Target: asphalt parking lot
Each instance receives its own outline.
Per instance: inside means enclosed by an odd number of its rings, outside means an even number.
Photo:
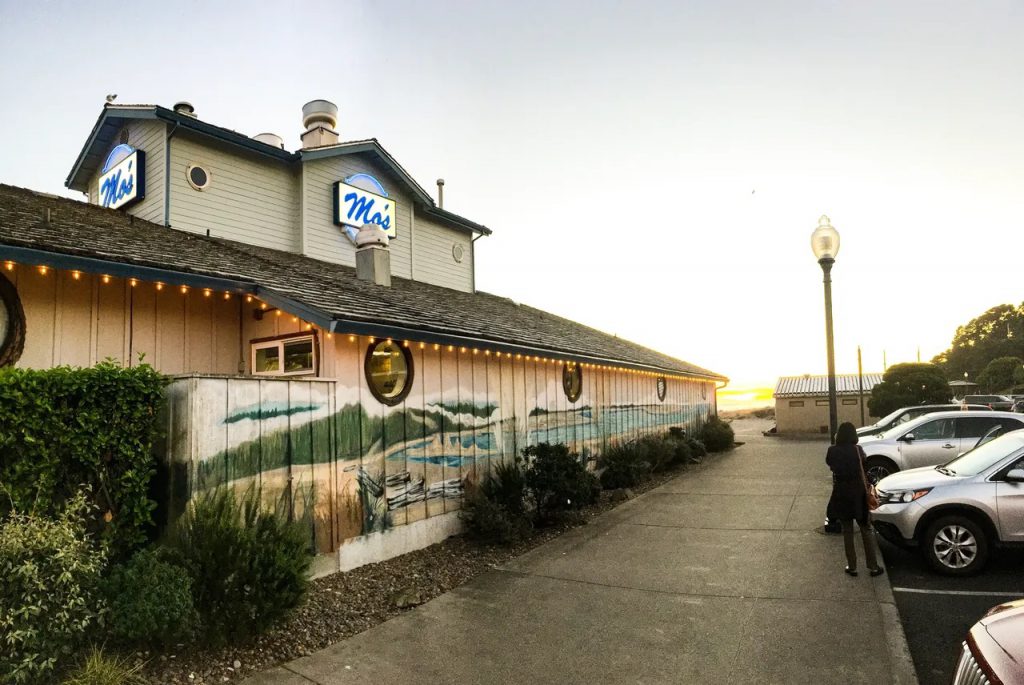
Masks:
[[[949,685],[964,637],[971,626],[991,607],[1002,602],[1024,597],[1024,550],[993,550],[987,568],[975,577],[951,578],[932,572],[917,550],[903,550],[879,538],[879,543],[888,571],[895,600],[921,685]]]

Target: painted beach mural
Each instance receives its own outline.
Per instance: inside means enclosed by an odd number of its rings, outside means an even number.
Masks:
[[[176,379],[169,391],[167,450],[178,482],[171,484],[178,500],[170,505],[173,517],[193,495],[213,487],[258,488],[266,503],[282,506],[295,518],[309,522],[311,542],[321,554],[334,551],[347,539],[458,510],[465,486],[486,477],[495,463],[512,458],[526,446],[542,442],[563,443],[592,462],[608,443],[666,431],[669,426],[695,428],[714,411],[714,385],[711,381],[655,376],[589,366],[582,369],[575,402],[567,396],[561,363],[418,343],[406,345],[412,369],[409,393],[391,407],[369,389],[364,373],[369,338],[352,338],[347,349],[339,347],[330,366],[331,379],[289,379],[246,377],[188,377]]]

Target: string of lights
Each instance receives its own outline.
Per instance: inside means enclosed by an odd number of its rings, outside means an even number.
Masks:
[[[698,377],[605,364],[583,362],[550,356],[504,351],[494,348],[469,347],[402,339],[401,344],[407,348],[417,345],[420,350],[431,349],[438,352],[443,350],[449,353],[481,355],[501,360],[511,360],[563,366],[567,365],[578,365],[583,369],[625,374],[644,377],[683,380],[707,380]],[[287,315],[279,308],[272,308],[254,295],[235,293],[228,291],[218,292],[210,288],[193,288],[183,284],[176,286],[183,296],[195,291],[200,292],[204,298],[213,298],[215,294],[224,300],[230,300],[235,297],[243,297],[246,304],[256,304],[264,312],[274,311],[275,316],[280,317]],[[18,268],[35,268],[40,275],[46,276],[58,270],[46,265],[31,265],[19,264],[12,260],[6,260],[3,265],[6,271],[13,272]],[[301,320],[298,316],[290,315],[291,321],[307,331],[317,331],[329,340],[334,339],[334,333],[308,322]],[[132,289],[148,283],[133,277],[125,279]],[[152,284],[157,292],[174,285],[155,280]],[[114,278],[106,274],[97,274],[104,285],[109,285]],[[80,281],[84,272],[73,269],[70,273],[72,280]],[[360,335],[340,333],[346,335],[350,343],[355,343]],[[368,336],[368,343],[376,343],[377,337]],[[393,342],[391,338],[385,338],[389,342]]]

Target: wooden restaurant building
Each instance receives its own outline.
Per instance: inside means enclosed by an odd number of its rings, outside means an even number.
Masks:
[[[252,486],[309,520],[323,571],[349,568],[423,546],[456,532],[462,489],[531,443],[562,442],[591,459],[610,443],[679,426],[694,428],[716,411],[716,387],[727,380],[721,375],[540,310],[476,290],[474,242],[492,231],[441,207],[375,139],[339,142],[336,106],[318,99],[303,107],[302,147],[292,153],[275,134],[246,135],[201,121],[191,106],[105,105],[65,184],[89,197],[85,203],[0,184],[0,364],[34,368],[93,364],[109,358],[128,365],[142,360],[175,379],[169,387],[165,452],[173,516],[192,494],[217,485]]]

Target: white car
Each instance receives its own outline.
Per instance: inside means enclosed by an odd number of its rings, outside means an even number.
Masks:
[[[889,476],[878,483],[879,506],[872,514],[874,528],[886,540],[904,546],[919,546],[927,562],[937,571],[951,575],[965,575],[981,570],[993,545],[1019,545],[1024,543],[1024,430],[1018,430],[994,439],[941,466],[917,468]]]
[[[1024,416],[1018,413],[988,410],[984,411],[950,411],[931,413],[897,426],[878,436],[863,439],[859,443],[865,452],[867,473],[870,480],[876,482],[889,475],[900,471],[945,463],[974,448],[978,441],[987,434],[1001,435],[1007,432],[1024,428]]]

